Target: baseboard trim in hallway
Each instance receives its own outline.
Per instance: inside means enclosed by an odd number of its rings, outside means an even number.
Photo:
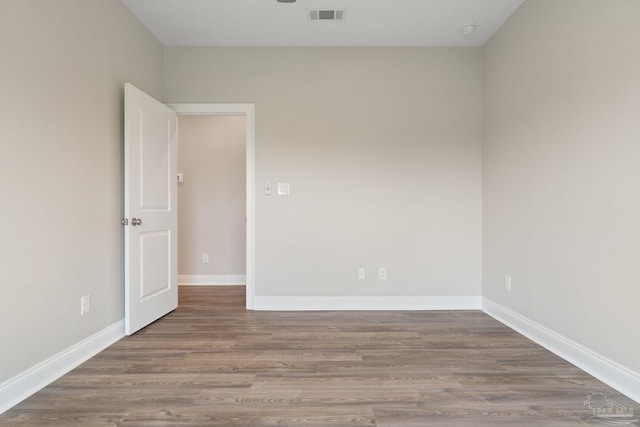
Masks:
[[[178,275],[178,284],[181,286],[187,285],[192,286],[211,286],[246,285],[246,275]]]

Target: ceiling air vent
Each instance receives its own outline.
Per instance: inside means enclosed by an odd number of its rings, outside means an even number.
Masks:
[[[310,22],[344,21],[345,9],[314,9],[308,11],[308,17]]]

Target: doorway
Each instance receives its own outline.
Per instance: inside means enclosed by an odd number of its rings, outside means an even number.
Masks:
[[[168,104],[177,113],[179,122],[182,116],[217,116],[221,118],[228,117],[227,123],[243,123],[244,127],[245,185],[245,215],[246,219],[245,236],[245,259],[246,309],[253,309],[254,295],[254,277],[255,253],[254,244],[255,240],[254,233],[254,137],[254,104]],[[215,261],[222,261],[218,257],[211,259],[215,255],[205,251],[199,251],[195,254],[192,250],[189,254],[190,258],[198,257],[195,262],[202,264],[206,264]],[[190,178],[187,174],[181,177],[184,181],[178,185],[187,185]],[[238,280],[238,276],[231,275],[226,278],[232,282]],[[179,125],[178,130],[178,144],[180,144],[181,134]],[[239,254],[240,247],[233,248]],[[219,125],[226,120],[218,120]],[[194,263],[194,258],[188,261]],[[234,263],[230,259],[228,263]],[[232,120],[236,118],[242,120]]]

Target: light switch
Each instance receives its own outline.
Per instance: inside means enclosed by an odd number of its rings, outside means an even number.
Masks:
[[[183,183],[184,181],[184,175],[182,173],[178,173],[177,176],[177,182],[179,183]]]
[[[264,189],[265,195],[271,195],[272,193],[272,185],[270,181],[267,181],[266,180]]]
[[[289,195],[290,193],[290,183],[278,183],[278,195]]]

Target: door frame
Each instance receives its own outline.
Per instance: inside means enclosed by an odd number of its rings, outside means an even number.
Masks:
[[[246,118],[245,124],[246,146],[246,271],[246,308],[251,311],[254,307],[255,285],[255,105],[246,103],[224,103],[191,104],[181,103],[166,104],[179,115],[222,116],[242,116]],[[180,143],[178,128],[178,144]]]

